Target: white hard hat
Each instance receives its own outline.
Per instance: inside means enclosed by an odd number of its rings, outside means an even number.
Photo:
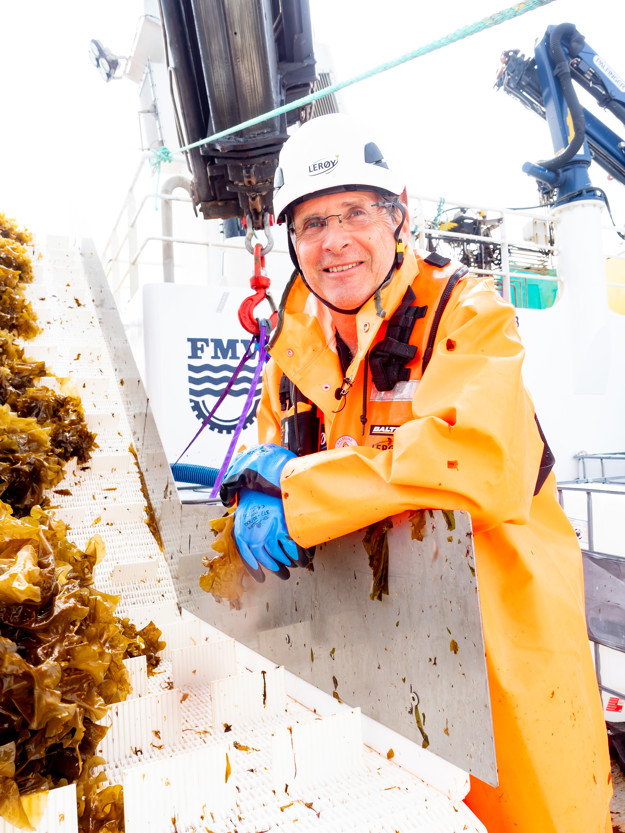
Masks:
[[[281,151],[274,181],[274,214],[278,222],[283,221],[285,212],[295,204],[320,194],[349,190],[371,190],[387,192],[398,197],[403,193],[405,183],[397,174],[390,170],[381,151],[366,128],[362,124],[343,114],[330,114],[315,118],[301,126],[287,141]]]

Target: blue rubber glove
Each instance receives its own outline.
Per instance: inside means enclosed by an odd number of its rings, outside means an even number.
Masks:
[[[302,548],[289,536],[281,498],[271,496],[247,489],[241,489],[234,520],[234,537],[237,548],[246,567],[252,576],[259,582],[266,580],[262,567],[272,572],[285,581],[290,577],[289,567],[307,567],[311,560],[313,552]]]
[[[234,459],[226,472],[220,488],[220,496],[222,503],[226,506],[232,506],[240,489],[249,489],[281,499],[280,477],[285,464],[296,456],[293,452],[272,443],[254,446],[239,453]]]

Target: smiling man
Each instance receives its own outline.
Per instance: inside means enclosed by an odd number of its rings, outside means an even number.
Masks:
[[[609,831],[610,770],[605,725],[586,633],[580,549],[575,534],[558,503],[551,457],[522,379],[523,349],[516,328],[514,309],[500,298],[491,282],[468,276],[466,268],[437,254],[406,249],[409,235],[405,183],[389,166],[367,130],[344,116],[332,115],[305,124],[284,145],[275,182],[274,212],[288,224],[290,251],[296,270],[284,295],[264,377],[258,416],[260,445],[238,454],[223,482],[222,497],[229,506],[238,500],[234,526],[236,544],[250,573],[261,582],[268,571],[286,580],[293,568],[309,565],[314,546],[411,509],[430,508],[467,511],[472,519],[499,776],[497,789],[473,778],[467,802],[491,833],[601,833]]]
[[[330,310],[337,330],[352,352],[357,350],[356,313],[392,273],[395,256],[395,246],[389,231],[408,238],[408,229],[404,205],[397,200],[372,191],[363,190],[331,194],[315,197],[293,206],[289,230],[296,249],[298,261],[310,291]]]

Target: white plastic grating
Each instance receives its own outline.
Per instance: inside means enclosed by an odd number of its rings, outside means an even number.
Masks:
[[[241,723],[282,712],[286,710],[286,692],[283,667],[274,669],[252,672],[210,682],[210,690],[214,725]]]
[[[89,480],[98,484],[104,477],[108,482],[104,485],[110,485],[110,479],[122,478],[131,473],[137,473],[134,455],[127,452],[105,454],[100,452],[85,463],[81,464],[71,461],[66,467],[66,478],[69,479],[73,476],[77,483],[84,483],[85,473],[89,472]]]
[[[125,597],[121,601],[120,605],[117,609],[117,614],[123,608],[123,615],[128,617],[131,622],[135,624],[138,629],[142,628],[151,622],[158,623],[159,628],[163,628],[163,623],[169,622],[179,618],[179,614],[177,605],[174,599],[163,599],[150,604],[137,606],[127,603]],[[166,663],[161,663],[164,667]],[[151,677],[148,681],[150,684]]]
[[[89,486],[84,476],[85,472],[76,471],[74,475],[74,483],[67,476],[59,489],[53,490],[51,499],[64,517],[83,509],[90,521],[126,507],[131,507],[133,517],[129,517],[128,520],[145,519],[144,507],[146,502],[137,498],[141,495],[139,477],[137,471],[111,472],[108,487],[106,477],[102,471],[89,477]],[[67,491],[71,494],[60,494],[61,491]]]
[[[162,627],[162,634],[163,640],[167,643],[166,647],[162,653],[163,657],[171,660],[173,652],[183,648],[190,648],[200,645],[208,639],[203,636],[199,620],[195,619],[185,620],[181,619],[174,622],[169,622]]]
[[[219,642],[190,645],[171,651],[172,674],[173,682],[176,687],[187,688],[207,685],[214,681],[238,674],[235,650],[235,644],[233,639],[225,639]]]
[[[275,734],[272,739],[272,753],[273,775],[276,785],[287,783],[302,785],[339,778],[343,772],[356,772],[362,767],[363,759],[362,755],[363,745],[359,710],[350,710],[303,725],[296,725]]]
[[[233,804],[234,783],[226,781],[228,746],[224,744],[216,747],[206,747],[177,755],[174,768],[169,760],[152,761],[135,768],[124,771],[122,780],[124,791],[125,820],[126,828],[155,833],[171,833],[172,829],[189,830],[196,823],[200,824],[211,821],[211,812],[221,814]]]
[[[128,699],[111,707],[105,719],[101,721],[102,725],[111,727],[99,747],[102,756],[109,762],[119,762],[141,753],[145,756],[152,745],[175,746],[179,740],[181,729],[180,704],[181,693],[176,688],[153,694],[147,694],[141,698]]]
[[[156,674],[145,677],[145,657],[131,660],[133,692],[130,699],[115,706],[107,716],[112,726],[100,749],[109,757],[105,772],[110,783],[123,783],[127,833],[259,833],[263,831],[301,833],[485,833],[484,828],[461,802],[456,802],[362,744],[360,713],[336,702],[335,714],[322,718],[286,695],[285,671],[260,658],[250,663],[250,652],[186,611],[180,614],[167,560],[168,541],[163,554],[145,523],[144,501],[129,447],[132,438],[105,343],[91,298],[81,255],[64,238],[50,238],[44,259],[34,258],[35,280],[28,293],[35,309],[42,303],[46,319],[55,322],[53,335],[46,331],[25,349],[28,356],[45,359],[54,374],[69,376],[80,394],[89,424],[97,427],[99,447],[87,467],[70,466],[61,486],[73,494],[54,497],[59,517],[71,526],[67,536],[81,548],[96,532],[104,539],[107,555],[94,571],[97,588],[121,596],[116,613],[130,618],[139,628],[154,620],[169,645]],[[76,833],[75,796],[67,803],[68,788],[52,791],[38,833]],[[0,833],[13,833],[13,829],[0,823]],[[232,772],[226,781],[226,756]]]
[[[87,526],[72,526],[71,533],[72,540],[80,547],[84,547],[89,539],[97,534],[103,539],[106,547],[106,559],[100,564],[96,566],[96,571],[108,566],[107,562],[111,561],[115,563],[126,562],[135,562],[150,558],[164,561],[163,555],[144,519],[118,524],[111,524],[103,522]],[[59,516],[64,517],[60,512]]]

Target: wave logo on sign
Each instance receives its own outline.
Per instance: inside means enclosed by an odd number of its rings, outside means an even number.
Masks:
[[[248,339],[186,338],[189,346],[188,361],[188,385],[190,405],[197,419],[202,422],[207,418],[230,381],[249,344]],[[226,397],[207,424],[208,428],[219,433],[233,433],[237,425],[249,392],[258,358],[254,353],[241,368]],[[253,405],[242,428],[246,428],[253,423],[260,396],[261,384],[259,379],[256,389]]]

